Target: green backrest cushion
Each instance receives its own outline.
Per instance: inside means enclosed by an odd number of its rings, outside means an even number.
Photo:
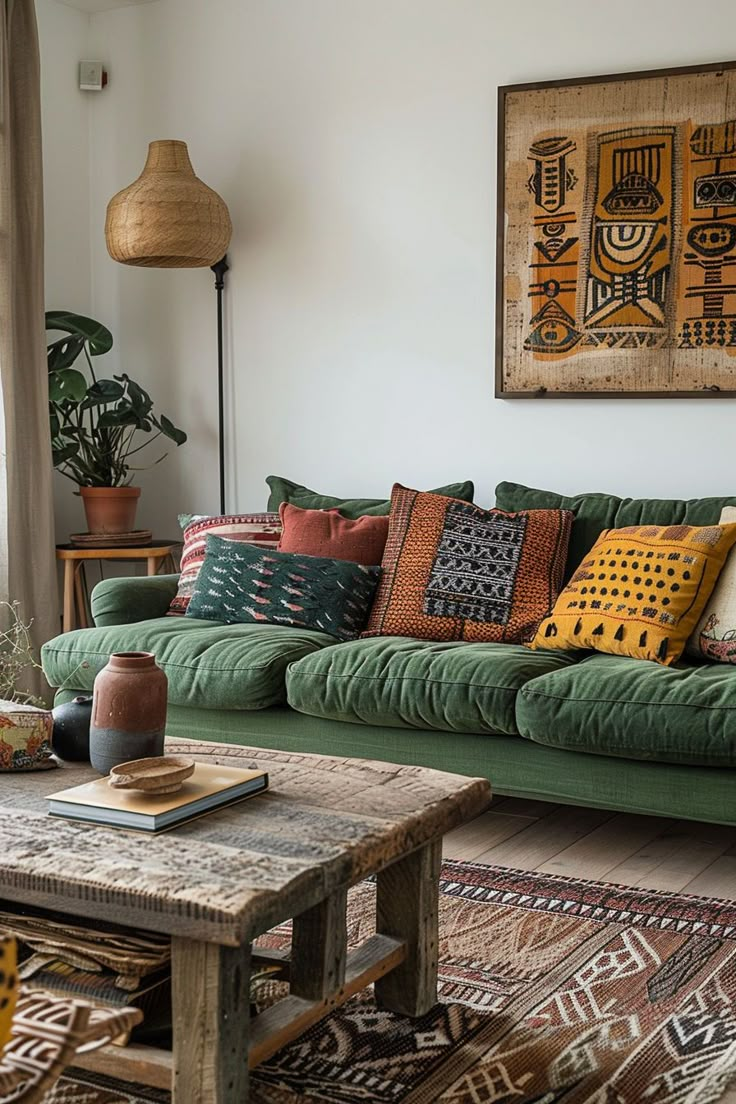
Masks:
[[[384,516],[390,513],[390,499],[345,499],[319,494],[304,486],[278,476],[269,476],[266,480],[270,490],[267,508],[268,512],[278,512],[279,506],[285,502],[306,509],[339,509],[342,515],[350,520],[365,516]],[[453,497],[468,502],[473,502],[474,485],[471,480],[434,489],[432,493]]]
[[[723,506],[736,506],[736,497],[715,497],[685,500],[621,498],[603,493],[591,493],[568,496],[509,482],[501,482],[496,489],[496,507],[507,512],[535,509],[561,509],[572,510],[575,516],[568,552],[566,577],[571,575],[604,530],[644,524],[660,525],[683,524],[698,526],[717,524]]]

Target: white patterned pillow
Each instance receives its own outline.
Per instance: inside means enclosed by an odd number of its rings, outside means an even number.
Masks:
[[[716,662],[736,664],[736,548],[729,553],[703,614],[688,641],[687,652]],[[727,506],[722,508],[719,523],[736,523],[736,507]]]
[[[181,571],[177,593],[168,611],[169,616],[181,616],[185,614],[205,556],[206,538],[210,534],[255,545],[265,550],[277,550],[283,527],[278,513],[254,513],[239,515],[205,516],[195,515],[189,516],[183,535],[184,546],[181,561]]]

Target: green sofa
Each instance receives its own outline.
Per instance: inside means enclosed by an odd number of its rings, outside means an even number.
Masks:
[[[636,812],[736,824],[736,666],[682,661],[673,667],[588,652],[543,652],[505,644],[434,643],[391,636],[340,643],[326,634],[271,625],[233,625],[165,615],[177,584],[176,576],[105,580],[93,590],[92,610],[96,627],[61,635],[45,645],[41,661],[60,702],[92,688],[94,678],[113,650],[151,650],[170,679],[168,729],[171,734],[272,748],[409,763],[489,777],[496,792]],[[641,523],[706,525],[717,522],[723,505],[736,505],[736,498],[715,498],[686,501],[622,499],[599,494],[568,497],[503,482],[496,491],[496,505],[505,510],[564,507],[576,513],[567,568],[569,575],[603,529]]]

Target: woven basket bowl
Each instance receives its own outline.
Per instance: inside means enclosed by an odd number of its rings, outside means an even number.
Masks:
[[[148,157],[143,171],[137,180],[114,196],[108,204],[105,231],[108,253],[118,262],[136,266],[166,268],[207,267],[216,263],[226,255],[232,232],[232,225],[226,204],[217,193],[202,182],[194,173],[185,142],[166,140],[150,142]]]

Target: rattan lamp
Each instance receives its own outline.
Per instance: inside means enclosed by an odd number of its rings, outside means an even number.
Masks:
[[[219,461],[221,514],[225,512],[223,321],[222,300],[225,274],[228,270],[226,253],[230,242],[232,226],[227,207],[222,198],[195,175],[185,141],[159,140],[150,143],[145,167],[138,179],[114,196],[108,204],[105,231],[108,252],[115,261],[132,266],[164,268],[210,267],[214,273],[217,298]]]

